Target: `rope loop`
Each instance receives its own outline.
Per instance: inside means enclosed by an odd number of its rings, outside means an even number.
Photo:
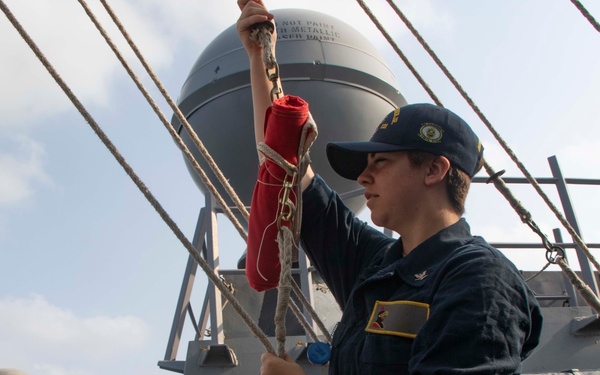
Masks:
[[[292,275],[291,270],[293,259],[294,235],[290,229],[286,227],[281,227],[278,233],[277,241],[279,245],[281,270],[278,288],[277,303],[275,317],[275,334],[277,341],[277,355],[281,358],[285,357],[286,326],[286,313],[290,304],[292,287],[291,284]]]

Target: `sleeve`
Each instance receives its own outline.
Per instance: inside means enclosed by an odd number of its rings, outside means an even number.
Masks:
[[[341,198],[327,186],[322,178],[316,176],[303,194],[303,208],[301,237],[303,249],[331,291],[339,305],[343,309],[356,282],[362,270],[369,265],[376,254],[381,251],[385,251],[394,240],[386,235],[357,218],[353,212],[345,206]]]
[[[431,302],[430,317],[414,340],[409,368],[411,374],[429,374],[436,373],[459,374],[512,374],[521,372],[521,362],[539,342],[542,318],[540,310],[535,298],[516,269],[502,256],[481,256],[481,250],[472,254],[465,254],[454,258],[444,266],[445,271],[441,278],[435,294]]]

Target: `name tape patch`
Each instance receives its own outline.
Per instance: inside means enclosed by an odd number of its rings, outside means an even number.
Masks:
[[[410,338],[415,338],[420,329],[429,317],[430,308],[429,304],[411,301],[376,301],[369,321],[365,331],[378,334],[384,334],[393,335]]]

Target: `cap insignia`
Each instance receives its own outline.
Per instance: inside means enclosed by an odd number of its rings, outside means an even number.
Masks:
[[[440,143],[443,136],[443,129],[439,126],[433,123],[422,123],[419,133],[419,136],[424,140],[431,143]]]
[[[393,117],[391,123],[392,124],[396,123],[398,121],[398,117],[400,113],[400,109],[399,108],[395,110],[394,109]]]

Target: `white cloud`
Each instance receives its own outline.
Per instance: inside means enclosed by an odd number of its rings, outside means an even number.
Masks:
[[[32,373],[37,373],[47,375],[90,375],[90,373],[84,370],[69,368],[69,369],[49,364],[37,364],[33,366],[34,371]]]
[[[101,363],[135,355],[148,340],[149,329],[142,320],[134,316],[123,316],[111,317],[105,316],[81,317],[68,310],[51,304],[38,294],[25,298],[0,298],[0,363],[26,371],[31,375],[79,375],[96,374]]]
[[[77,2],[64,0],[39,0],[19,1],[6,1],[10,9],[61,76],[84,104],[105,106],[110,103],[110,90],[123,70],[114,55]],[[50,114],[63,112],[72,106],[55,82],[9,22],[0,22],[0,46],[5,57],[0,62],[0,100],[3,104],[0,108],[0,127],[14,127],[29,120],[42,118]],[[142,14],[125,2],[120,2],[115,10],[146,57],[155,68],[167,65],[173,60],[169,50],[169,43],[152,20],[144,19]],[[114,41],[137,72],[139,68],[133,59],[133,53],[128,49],[104,10],[97,2],[91,7]]]
[[[24,136],[13,136],[15,137],[5,138],[0,137],[0,146],[2,146],[2,151],[0,151],[0,206],[5,205],[10,205],[19,203],[32,196],[34,192],[34,184],[39,183],[50,185],[52,184],[49,178],[43,170],[43,160],[45,156],[45,152],[43,146],[34,140]]]

